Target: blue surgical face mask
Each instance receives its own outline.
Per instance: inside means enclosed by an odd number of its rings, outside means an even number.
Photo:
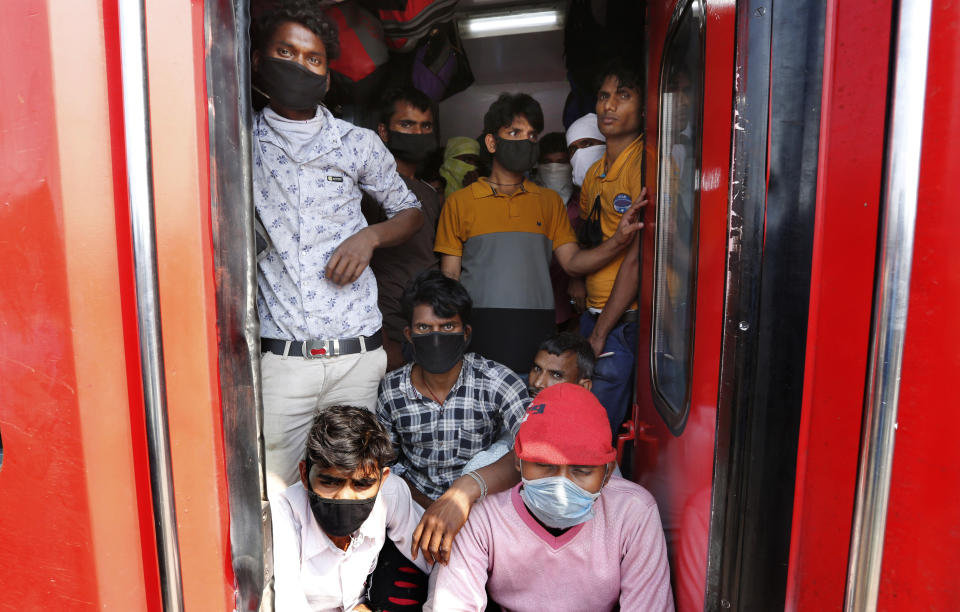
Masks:
[[[587,521],[593,517],[593,505],[601,492],[591,493],[583,489],[564,476],[554,476],[533,480],[522,478],[523,485],[520,494],[528,509],[546,526],[558,529],[566,529]]]

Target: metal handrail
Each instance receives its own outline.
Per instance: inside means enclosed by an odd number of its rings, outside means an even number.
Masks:
[[[152,494],[163,608],[167,612],[181,612],[184,606],[170,452],[162,340],[160,318],[152,173],[151,139],[147,75],[144,0],[118,0],[126,164],[136,286],[136,300]]]
[[[919,179],[931,12],[931,0],[900,2],[897,29],[894,82],[886,154],[881,227],[870,358],[864,407],[859,464],[844,609],[848,612],[873,611],[877,605],[891,480],[902,362],[907,319]]]

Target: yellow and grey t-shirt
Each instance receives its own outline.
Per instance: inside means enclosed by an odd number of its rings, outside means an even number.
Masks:
[[[576,240],[564,205],[557,193],[526,180],[519,190],[510,196],[498,194],[492,185],[483,178],[450,196],[442,210],[437,230],[435,249],[439,253],[461,257],[461,281],[471,295],[474,305],[472,350],[522,373],[528,372],[536,349],[554,330],[554,303],[549,268],[553,250]]]

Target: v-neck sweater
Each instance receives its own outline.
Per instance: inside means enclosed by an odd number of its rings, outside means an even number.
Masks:
[[[608,482],[594,506],[594,517],[558,536],[553,536],[530,515],[519,494],[520,485],[488,498],[474,507],[466,524],[455,539],[449,565],[435,567],[432,587],[426,610],[449,612],[484,610],[488,593],[506,611],[521,612],[548,609],[552,612],[610,611],[619,602],[620,610],[673,611],[673,604],[664,536],[655,500],[644,488],[616,476]]]

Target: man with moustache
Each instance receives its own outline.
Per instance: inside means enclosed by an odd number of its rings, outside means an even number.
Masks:
[[[596,105],[598,128],[606,140],[606,150],[603,156],[587,170],[582,187],[580,205],[582,217],[587,220],[598,217],[604,240],[614,235],[634,200],[645,192],[642,170],[642,76],[640,72],[616,60],[600,74]],[[581,317],[580,333],[587,338],[599,359],[593,379],[593,391],[607,411],[612,432],[616,434],[626,415],[631,395],[636,358],[637,336],[637,299],[639,272],[639,239],[632,235],[630,245],[605,265],[586,277],[588,310]]]

